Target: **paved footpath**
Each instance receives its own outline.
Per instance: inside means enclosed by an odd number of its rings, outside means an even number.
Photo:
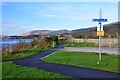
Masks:
[[[66,47],[63,49],[67,51],[80,52],[94,52],[99,53],[99,48],[92,47],[88,48],[90,47]],[[120,50],[120,48],[102,48],[101,51],[102,53],[113,54],[118,55],[118,53]]]
[[[92,69],[78,67],[69,65],[62,64],[50,63],[42,61],[40,58],[42,58],[58,50],[63,48],[62,44],[61,46],[60,44],[57,48],[53,49],[38,53],[38,54],[25,58],[21,59],[14,60],[13,63],[17,64],[18,65],[26,66],[30,67],[34,67],[39,69],[43,69],[43,70],[59,74],[66,76],[69,76],[75,78],[106,78],[106,80],[108,80],[108,78],[118,78],[119,75],[120,77],[120,74],[118,74],[110,72],[100,70]]]

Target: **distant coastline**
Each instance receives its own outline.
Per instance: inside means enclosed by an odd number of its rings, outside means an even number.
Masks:
[[[4,49],[11,46],[15,46],[17,43],[24,42],[28,43],[34,40],[32,39],[4,39],[0,40],[0,52]]]

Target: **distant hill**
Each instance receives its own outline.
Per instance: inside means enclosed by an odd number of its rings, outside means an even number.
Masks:
[[[23,36],[38,35],[50,35],[63,34],[67,34],[65,33],[70,34],[75,38],[98,38],[96,34],[97,28],[96,26],[93,27],[80,29],[72,30],[71,31],[65,30],[36,30],[28,32],[24,34],[21,35]],[[103,37],[108,37],[109,35],[113,38],[117,38],[118,36],[118,26],[120,26],[120,22],[112,22],[114,23],[105,24],[104,26],[105,36]]]
[[[53,31],[48,34],[49,35],[54,35],[59,34],[70,33],[70,31],[66,30],[56,30],[58,31]]]
[[[73,37],[76,38],[97,38],[96,32],[97,28],[98,27],[93,27],[89,28],[79,29],[73,30],[70,32]],[[112,22],[114,23],[106,24],[105,24],[103,28],[104,28],[105,34],[105,36],[103,37],[108,37],[109,35],[114,38],[118,37],[118,27],[120,26],[120,22]]]
[[[92,30],[96,30],[96,27],[92,27],[88,28],[85,28],[73,30],[70,32],[87,32]]]
[[[69,31],[67,30],[33,30],[35,31],[31,31],[23,34],[21,35],[23,36],[36,35],[54,35],[58,34],[69,33]]]

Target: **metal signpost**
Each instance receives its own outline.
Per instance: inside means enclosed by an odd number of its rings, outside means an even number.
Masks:
[[[103,35],[104,37],[104,32],[103,27],[101,22],[107,22],[107,19],[103,19],[102,16],[102,10],[100,8],[99,17],[101,18],[97,19],[93,19],[93,22],[99,22],[99,26],[97,26],[97,36],[99,36],[99,60],[101,60],[101,39]]]

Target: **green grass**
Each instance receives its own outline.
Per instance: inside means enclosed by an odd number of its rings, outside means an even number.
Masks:
[[[63,45],[66,47],[96,47],[98,46],[94,43],[86,42],[70,42],[70,43]]]
[[[114,55],[102,55],[102,59],[99,64],[95,63],[98,61],[98,56],[99,58],[98,54],[94,53],[82,52],[69,52],[61,50],[62,51],[59,51],[47,57],[43,58],[44,61],[49,62],[56,63],[65,64],[77,66],[89,68],[104,70],[118,73],[119,69],[118,71],[118,56],[120,59],[120,56]],[[120,62],[119,63],[120,65]]]
[[[5,60],[11,60],[21,58],[27,57],[38,53],[42,51],[44,51],[49,49],[51,48],[40,47],[42,48],[33,48],[29,50],[23,52],[12,54],[3,53],[2,55],[2,59]]]
[[[2,62],[0,62],[0,78],[2,78]]]
[[[57,74],[50,72],[49,72],[39,69],[27,67],[25,67],[18,65],[14,64],[11,62],[3,62],[2,65],[2,78],[70,78],[70,77],[59,75],[61,74]]]

